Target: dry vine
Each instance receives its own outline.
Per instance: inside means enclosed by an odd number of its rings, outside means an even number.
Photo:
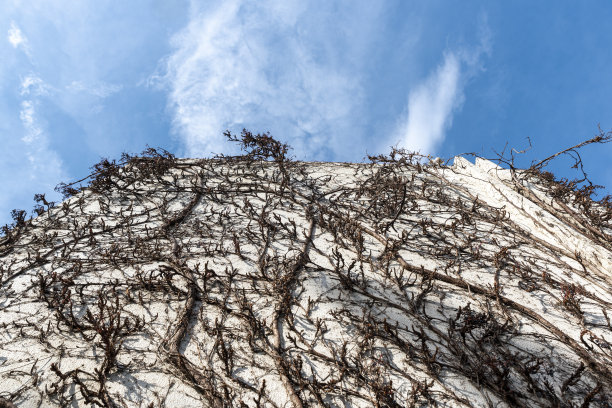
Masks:
[[[241,136],[225,135],[243,147],[245,155],[197,160],[177,159],[167,152],[149,149],[140,157],[124,155],[119,162],[102,160],[89,177],[59,188],[69,199],[56,206],[37,194],[36,218],[27,220],[24,212],[14,212],[15,225],[5,228],[0,248],[0,406],[200,407],[495,406],[610,406],[612,399],[612,290],[612,206],[609,198],[594,202],[591,188],[556,180],[535,164],[530,170],[503,169],[481,160],[474,166],[459,158],[453,167],[396,149],[388,156],[370,157],[370,164],[302,163],[287,158],[288,147],[268,136],[243,132]]]

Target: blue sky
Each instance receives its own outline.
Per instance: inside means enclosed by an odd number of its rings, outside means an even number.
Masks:
[[[89,167],[103,157],[117,158],[123,150],[134,154],[149,145],[163,147],[179,156],[201,157],[236,151],[222,139],[223,129],[267,131],[292,146],[295,158],[304,160],[361,161],[366,154],[388,152],[392,145],[444,157],[471,151],[491,158],[506,145],[521,149],[533,144],[525,163],[549,155],[595,135],[600,124],[603,130],[612,130],[612,5],[606,1],[573,2],[487,1],[240,1],[135,0],[129,1],[2,0],[0,10],[0,224],[8,223],[11,208],[31,209],[35,192],[58,200],[54,185],[87,175]],[[588,174],[596,184],[612,187],[612,144],[587,147],[583,153]],[[567,163],[560,163],[552,169],[564,176]]]

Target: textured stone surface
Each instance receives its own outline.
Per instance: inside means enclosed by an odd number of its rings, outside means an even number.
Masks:
[[[521,172],[512,173],[480,158],[473,164],[459,156],[452,166],[407,159],[365,164],[262,161],[241,158],[182,160],[159,156],[99,170],[88,188],[11,232],[0,248],[0,397],[19,406],[199,407],[206,406],[332,407],[464,406],[610,406],[612,383],[612,275],[611,229],[603,207],[550,196],[554,189],[541,178]]]

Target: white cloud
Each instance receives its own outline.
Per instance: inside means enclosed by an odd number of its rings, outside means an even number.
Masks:
[[[401,137],[400,146],[413,151],[418,151],[424,154],[429,153],[444,139],[445,131],[452,123],[453,112],[460,106],[464,99],[461,81],[461,65],[456,55],[450,53],[445,56],[444,63],[438,67],[428,78],[414,88],[409,94],[407,110],[405,117],[399,124],[397,134]]]
[[[21,84],[21,88],[20,95],[24,96],[32,94],[37,96],[42,95],[48,95],[50,88],[41,78],[33,74],[31,74],[22,79]]]
[[[8,31],[7,38],[10,44],[15,48],[22,48],[28,54],[27,42],[27,38],[23,34],[19,27],[12,21],[10,27]]]
[[[187,155],[200,156],[230,151],[221,134],[226,128],[238,132],[243,126],[255,131],[269,131],[295,148],[295,153],[300,157],[321,157],[325,154],[337,157],[358,148],[359,142],[350,143],[345,139],[359,135],[354,123],[363,102],[363,92],[357,67],[346,61],[359,51],[337,43],[330,46],[330,29],[343,30],[348,42],[353,34],[361,31],[367,35],[369,28],[376,19],[376,12],[358,18],[351,14],[351,7],[323,7],[305,12],[303,2],[273,1],[252,3],[236,0],[205,11],[195,10],[187,27],[172,39],[176,50],[165,62],[163,79],[169,88],[169,103],[174,119],[174,128],[184,142]],[[338,22],[341,28],[321,25],[321,19]]]
[[[41,184],[51,188],[64,176],[63,165],[61,160],[56,152],[50,148],[48,137],[43,131],[43,126],[40,124],[36,114],[36,102],[31,100],[24,100],[21,104],[21,108],[19,116],[25,132],[21,140],[23,144],[22,148],[28,160],[26,173],[28,173],[31,180],[36,180],[37,184]]]
[[[38,111],[41,103],[41,97],[48,96],[54,89],[48,85],[35,73],[30,73],[21,79],[19,86],[19,93],[22,98],[21,102],[18,106],[18,117],[21,124],[21,132],[16,127],[14,136],[3,142],[3,151],[0,155],[0,170],[11,173],[12,177],[0,184],[0,215],[5,217],[9,210],[15,206],[15,198],[19,196],[19,201],[24,202],[26,198],[32,198],[33,192],[50,192],[59,181],[66,178],[66,174],[63,163],[59,155],[52,147],[48,136],[45,131],[45,123]],[[56,194],[50,193],[47,198],[53,199]]]
[[[3,150],[0,154],[0,170],[11,175],[0,184],[0,217],[2,224],[9,222],[8,214],[11,209],[17,207],[29,210],[33,204],[32,199],[34,193],[48,193],[47,198],[51,200],[59,198],[53,191],[54,186],[61,180],[66,179],[66,174],[63,163],[57,152],[52,149],[47,136],[36,112],[37,100],[26,99],[20,104],[19,117],[23,130],[23,135],[20,139],[10,139],[2,142]]]
[[[35,119],[35,114],[34,105],[31,100],[26,100],[22,102],[20,111],[19,116],[25,130],[25,134],[21,140],[28,145],[32,145],[34,142],[38,141],[42,133],[42,131],[38,125]]]
[[[394,136],[399,146],[411,151],[417,151],[423,154],[432,154],[444,139],[447,131],[452,125],[454,114],[460,110],[465,98],[464,89],[467,82],[484,69],[483,62],[483,56],[489,55],[491,51],[491,34],[487,20],[487,16],[483,14],[480,18],[479,29],[480,42],[477,46],[470,48],[463,48],[444,54],[444,61],[425,79],[414,87],[409,93],[407,107],[399,121]]]

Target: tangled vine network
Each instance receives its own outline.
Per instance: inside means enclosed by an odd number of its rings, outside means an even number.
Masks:
[[[58,186],[67,199],[57,206],[37,194],[36,217],[29,219],[24,211],[13,211],[14,225],[5,227],[0,243],[0,407],[344,407],[505,406],[610,407],[612,403],[612,201],[592,199],[593,185],[557,179],[543,171],[548,159],[523,170],[500,157],[501,166],[477,157],[474,164],[459,156],[452,165],[398,149],[361,164],[302,162],[288,158],[288,147],[266,134],[225,135],[242,146],[244,155],[180,160],[164,150],[148,149],[139,156],[123,155],[119,162],[105,160],[94,166],[92,175],[78,182]],[[611,140],[608,133],[590,141],[601,143]]]

